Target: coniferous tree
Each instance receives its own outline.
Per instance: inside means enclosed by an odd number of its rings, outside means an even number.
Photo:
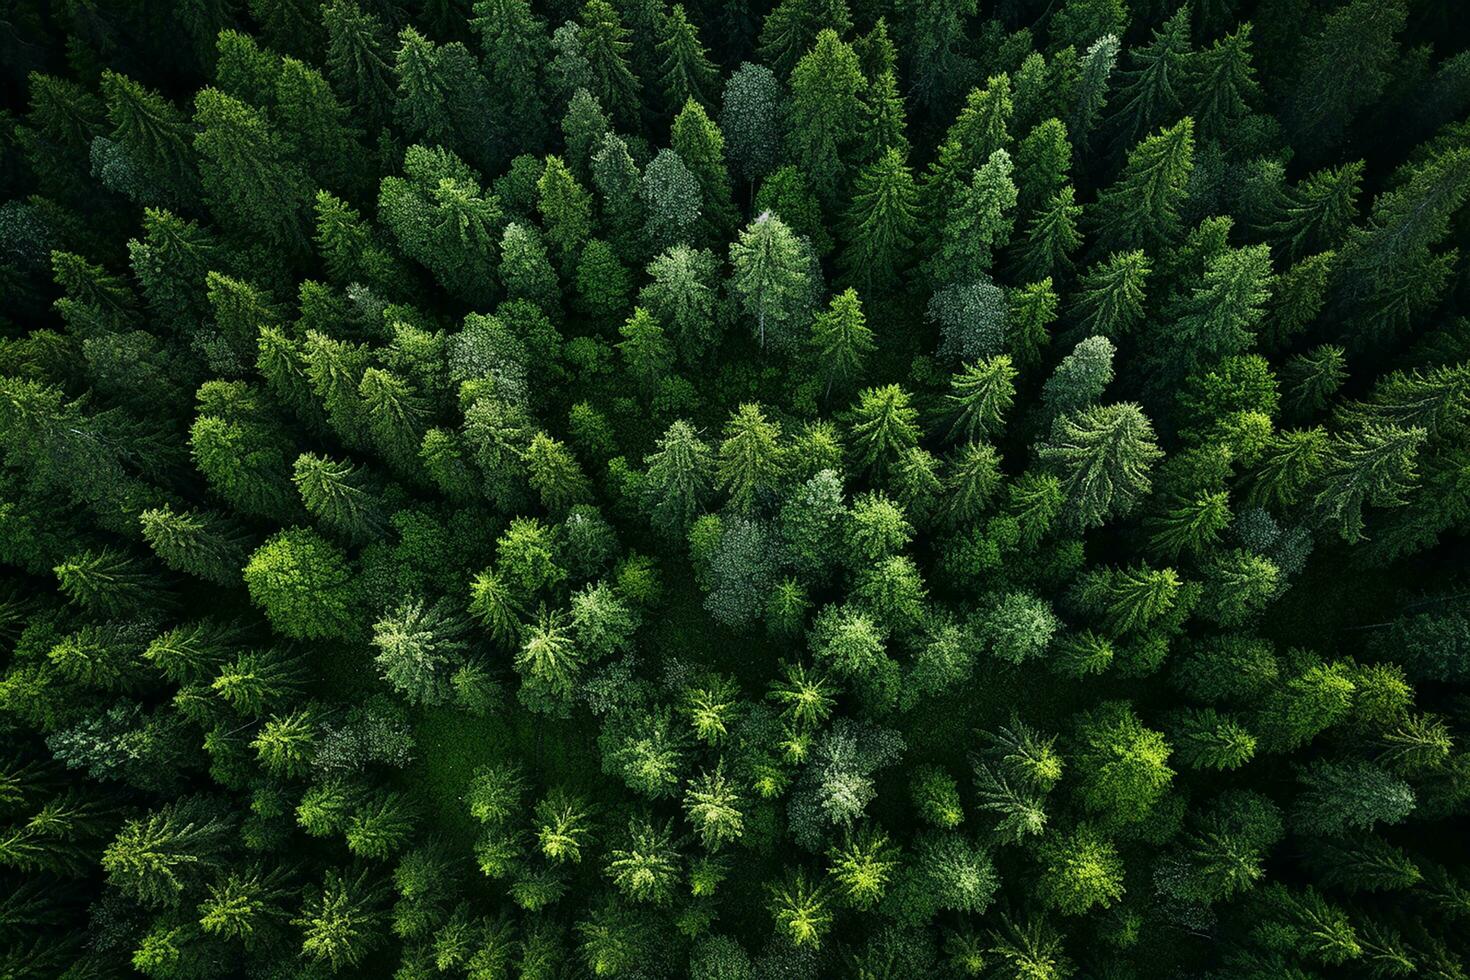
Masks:
[[[641,82],[632,72],[628,63],[628,53],[632,45],[628,39],[629,31],[623,24],[618,10],[604,0],[590,0],[581,10],[581,30],[578,36],[580,49],[589,69],[592,92],[616,119],[628,126],[636,125],[638,112]]]
[[[777,216],[765,211],[743,230],[730,248],[730,261],[734,271],[731,285],[747,316],[753,320],[754,331],[762,347],[766,346],[768,336],[776,349],[788,348],[795,343],[804,318],[810,313],[813,285],[809,257],[787,225]]]
[[[860,98],[867,85],[852,47],[841,41],[836,33],[829,29],[821,32],[811,50],[803,56],[792,72],[790,84],[792,94],[787,134],[787,153],[791,160],[801,168],[820,197],[828,201],[836,200],[845,185],[852,149],[860,132],[863,108]]]
[[[1037,450],[1041,460],[1058,473],[1068,504],[1069,522],[1081,527],[1098,525],[1114,514],[1127,514],[1151,486],[1149,475],[1153,463],[1161,454],[1156,445],[1151,423],[1136,405],[1124,403],[1094,407],[1058,418],[1049,437]]]
[[[1189,3],[780,0],[775,3],[278,0],[52,5],[20,0],[6,15],[8,86],[0,100],[0,803],[0,976],[442,976],[857,977],[1460,977],[1470,888],[1452,830],[1470,798],[1463,537],[1470,524],[1470,320],[1462,315],[1470,58],[1447,4],[1354,0]]]
[[[543,70],[550,56],[550,46],[544,23],[533,14],[530,4],[522,0],[477,0],[469,25],[479,37],[484,75],[490,90],[496,93],[503,106],[501,117],[494,124],[502,130],[501,145],[508,151],[536,152],[544,139],[547,102]]]
[[[811,344],[827,381],[827,393],[830,397],[833,384],[840,382],[845,386],[850,385],[860,377],[866,358],[875,348],[857,293],[851,288],[840,294],[834,295],[827,311],[813,318]]]
[[[1104,246],[1116,250],[1165,244],[1175,236],[1179,222],[1179,208],[1188,193],[1188,182],[1194,166],[1194,122],[1187,116],[1175,124],[1146,137],[1129,151],[1127,164],[1116,182],[1101,192],[1098,198],[1098,224]]]
[[[668,16],[661,21],[662,36],[658,43],[658,51],[663,58],[661,75],[666,104],[671,111],[681,110],[691,99],[702,106],[708,106],[717,76],[716,68],[710,61],[694,24],[690,22],[683,6],[676,3],[670,9]]]

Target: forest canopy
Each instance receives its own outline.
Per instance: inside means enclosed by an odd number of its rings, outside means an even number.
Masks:
[[[11,0],[0,11],[0,924],[0,976],[8,980],[435,979],[1467,980],[1470,975],[1470,257],[1470,33],[1454,0]]]

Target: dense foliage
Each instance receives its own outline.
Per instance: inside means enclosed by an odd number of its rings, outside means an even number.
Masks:
[[[1470,210],[1470,46],[1453,0],[586,0],[12,0],[0,16],[0,659],[0,977],[23,978],[796,978],[1466,978],[1470,946],[1470,551]]]

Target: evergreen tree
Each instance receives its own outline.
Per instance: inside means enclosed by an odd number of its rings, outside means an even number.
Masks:
[[[901,159],[906,158],[911,148],[907,133],[906,109],[895,74],[890,70],[883,72],[870,82],[864,102],[864,122],[862,147],[858,158],[870,164],[890,151],[897,151]]]
[[[1390,76],[1389,69],[1400,49],[1395,35],[1403,28],[1407,13],[1404,3],[1395,1],[1379,4],[1356,0],[1337,9],[1321,21],[1321,28],[1303,45],[1302,60],[1283,119],[1294,138],[1314,157],[1338,145],[1357,113],[1381,94]]]
[[[669,15],[660,22],[662,34],[657,47],[663,59],[661,75],[666,105],[670,111],[679,111],[691,100],[703,107],[708,106],[717,77],[716,67],[709,60],[694,24],[690,22],[683,6],[676,3],[670,9]]]
[[[1084,209],[1075,202],[1075,190],[1069,185],[1063,187],[1042,204],[1028,222],[1025,238],[1017,250],[1018,272],[1026,277],[1037,278],[1066,275],[1072,268],[1072,254],[1082,245],[1082,236],[1077,225]]]
[[[618,10],[604,0],[588,0],[581,10],[581,30],[578,36],[581,50],[589,68],[592,92],[620,123],[635,128],[639,116],[641,83],[628,64],[628,53],[632,46],[628,30],[623,24]]]
[[[227,585],[235,582],[246,557],[248,536],[231,522],[213,513],[197,511],[177,511],[165,506],[141,512],[139,519],[143,536],[161,560],[172,569],[194,575],[218,584]]]
[[[1413,487],[1417,477],[1415,467],[1416,455],[1426,436],[1424,429],[1370,424],[1358,432],[1345,432],[1335,437],[1327,450],[1324,467],[1319,479],[1320,487],[1315,500],[1324,520],[1333,524],[1345,540],[1352,541],[1362,536],[1364,524],[1363,509],[1365,505],[1392,507],[1404,503],[1403,494]]]
[[[234,832],[230,821],[222,815],[215,800],[195,796],[152,811],[145,816],[128,820],[103,852],[101,862],[110,882],[133,900],[149,906],[178,906],[186,895],[201,889],[207,876],[223,863],[226,842]]]
[[[1202,136],[1223,137],[1248,114],[1258,95],[1251,55],[1251,23],[1240,24],[1238,30],[1214,41],[1210,48],[1193,54],[1188,67],[1190,98],[1186,111],[1198,122]]]
[[[1129,49],[1130,68],[1121,71],[1119,89],[1111,124],[1115,129],[1117,142],[1124,146],[1130,146],[1181,112],[1188,89],[1188,74],[1192,55],[1190,39],[1190,9],[1182,5],[1177,11],[1153,31],[1149,43]]]
[[[846,33],[853,24],[847,3],[843,0],[781,0],[765,19],[760,31],[759,52],[761,61],[771,66],[778,76],[787,77],[805,54],[817,43],[822,29],[830,29],[838,38]]]
[[[785,467],[783,447],[779,443],[781,432],[779,424],[767,420],[758,404],[744,403],[732,414],[726,425],[718,453],[718,478],[721,488],[728,493],[731,506],[738,512],[750,512],[756,505],[760,497],[774,490],[777,481]]]
[[[458,41],[439,45],[410,26],[400,30],[394,68],[397,81],[394,117],[411,140],[442,147],[481,166],[493,167],[497,160],[488,118],[479,109],[490,100],[488,85],[474,57],[464,45]]]
[[[731,286],[746,315],[754,320],[755,333],[762,347],[766,345],[768,333],[774,347],[784,349],[793,346],[811,308],[812,279],[810,260],[788,226],[770,212],[763,212],[741,232],[730,248],[730,261],[734,271]]]
[[[290,251],[300,250],[305,242],[304,222],[310,199],[309,183],[300,166],[290,159],[280,137],[272,132],[261,112],[217,90],[205,88],[196,95],[194,123],[200,128],[194,137],[204,195],[216,220],[224,227],[246,234],[259,234],[267,244]]]
[[[848,387],[860,377],[866,358],[875,348],[857,293],[850,288],[832,297],[827,311],[816,316],[812,324],[812,346],[827,382],[827,395],[830,396],[833,384],[839,382]]]
[[[1069,523],[1082,528],[1101,525],[1114,515],[1126,515],[1150,489],[1149,473],[1155,460],[1162,455],[1156,445],[1150,421],[1136,405],[1124,403],[1089,408],[1075,414],[1060,417],[1053,426],[1051,435],[1038,449],[1039,458],[1059,475],[1066,498]]]
[[[792,72],[790,84],[792,93],[786,142],[788,156],[805,174],[820,197],[827,202],[836,200],[844,187],[854,145],[861,131],[863,108],[861,97],[867,87],[855,51],[828,28],[817,35],[815,46],[801,58]]]
[[[181,111],[168,100],[124,75],[104,69],[100,79],[101,90],[113,129],[108,139],[119,159],[117,164],[125,169],[130,178],[121,190],[137,189],[146,204],[178,207],[187,206],[198,190],[198,171],[188,121]]]
[[[564,269],[569,269],[592,230],[592,200],[558,156],[547,156],[545,168],[538,182],[538,198],[537,207],[550,242],[556,250]]]
[[[1008,243],[1014,220],[1013,212],[1017,201],[1017,190],[1012,178],[1012,165],[1009,155],[1003,150],[996,150],[984,165],[975,171],[971,183],[956,196],[943,229],[939,246],[928,264],[929,279],[937,284],[948,284],[979,271],[988,271],[992,265],[992,255]]]
[[[551,53],[545,25],[534,13],[527,0],[476,0],[469,25],[480,38],[484,76],[490,91],[495,93],[502,110],[495,124],[501,131],[500,143],[508,152],[511,148],[535,153],[544,141],[548,104],[543,72]]]
[[[1145,138],[1129,151],[1127,164],[1116,182],[1101,192],[1098,198],[1098,226],[1105,246],[1114,250],[1168,244],[1177,232],[1180,220],[1179,208],[1188,194],[1188,182],[1194,166],[1194,122],[1188,115],[1177,123]]]
[[[709,251],[697,251],[686,245],[677,245],[656,257],[646,268],[651,280],[639,293],[639,305],[647,308],[672,335],[676,346],[687,364],[696,364],[705,361],[717,346],[725,313],[724,304],[717,288],[717,259]]]
[[[334,88],[364,119],[369,136],[381,129],[392,116],[396,84],[388,29],[381,19],[350,0],[333,0],[321,8],[322,23],[327,33],[326,64],[327,76]]]
[[[713,234],[722,239],[733,231],[736,220],[724,150],[725,145],[723,135],[699,103],[691,98],[684,103],[675,119],[671,132],[671,148],[699,182],[703,199],[702,216]]]

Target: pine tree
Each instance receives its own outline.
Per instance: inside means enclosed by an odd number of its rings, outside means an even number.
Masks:
[[[818,41],[822,30],[829,29],[839,38],[854,25],[845,0],[782,0],[765,18],[761,28],[758,51],[761,62],[769,65],[782,78],[789,76],[799,61]]]
[[[1043,386],[1042,401],[1047,411],[1055,415],[1070,413],[1097,403],[1113,377],[1113,358],[1117,348],[1105,337],[1093,336],[1083,340],[1061,361]]]
[[[633,313],[619,330],[623,339],[617,346],[626,367],[646,392],[655,390],[659,381],[667,375],[673,363],[673,351],[662,327],[647,311],[640,307],[635,307]]]
[[[168,805],[126,822],[102,854],[101,865],[111,883],[134,900],[149,906],[178,906],[186,895],[202,888],[205,878],[224,862],[228,841],[234,831],[232,825],[207,798],[196,797]]]
[[[1105,34],[1094,41],[1086,50],[1080,64],[1072,108],[1066,119],[1067,128],[1074,142],[1081,148],[1085,148],[1101,114],[1106,107],[1110,78],[1116,63],[1120,42],[1115,34]]]
[[[373,646],[377,648],[376,663],[385,680],[412,703],[433,706],[447,702],[452,695],[451,676],[462,663],[468,646],[464,638],[468,626],[442,601],[427,605],[422,599],[407,599],[373,625]]]
[[[1308,859],[1322,886],[1340,888],[1349,892],[1398,891],[1409,889],[1421,882],[1424,875],[1409,854],[1374,833],[1343,840],[1327,839],[1317,842]]]
[[[587,501],[591,495],[591,485],[580,465],[566,445],[550,437],[544,432],[537,432],[523,453],[529,483],[541,499],[543,507],[550,513],[561,514],[575,504]]]
[[[1240,24],[1239,29],[1214,41],[1210,48],[1194,53],[1190,58],[1187,71],[1189,94],[1186,112],[1197,121],[1201,136],[1219,138],[1229,133],[1251,110],[1251,103],[1257,101],[1258,90],[1251,59],[1251,23]]]
[[[1114,254],[1088,271],[1083,277],[1074,315],[1078,318],[1079,327],[1089,334],[1111,338],[1121,338],[1142,322],[1145,310],[1146,288],[1152,269],[1143,250]]]
[[[992,267],[994,253],[1004,248],[1008,242],[1014,222],[1014,211],[1017,201],[1017,188],[1012,179],[1012,165],[1009,155],[1003,150],[997,150],[974,174],[970,184],[955,197],[942,231],[939,246],[928,264],[929,278],[937,285],[951,284],[978,271],[987,271]]]
[[[275,534],[253,553],[244,570],[244,580],[253,600],[264,609],[274,628],[289,638],[314,639],[343,636],[350,630],[356,588],[346,559],[342,552],[313,531],[297,529]]]
[[[386,519],[381,505],[366,476],[349,461],[332,459],[304,452],[295,462],[293,479],[308,511],[328,528],[352,540],[360,542],[374,539],[382,533]]]
[[[770,886],[770,908],[777,927],[796,947],[808,946],[819,947],[824,936],[831,929],[832,915],[828,910],[829,892],[824,882],[811,882],[803,870],[789,875],[782,884]]]
[[[194,123],[200,128],[194,137],[204,195],[217,221],[225,228],[262,236],[265,241],[288,252],[300,250],[306,242],[305,223],[310,201],[310,188],[306,175],[288,155],[282,139],[269,128],[262,113],[215,89],[203,89],[196,95]]]
[[[623,255],[643,255],[646,247],[642,238],[645,224],[644,205],[641,199],[642,174],[630,154],[625,140],[608,132],[594,149],[590,167],[592,183],[597,191],[605,229],[611,240]]]
[[[984,166],[996,151],[1010,148],[1011,139],[1007,129],[1013,113],[1010,78],[1002,74],[991,77],[984,88],[975,88],[969,94],[964,107],[950,127],[924,182],[923,198],[926,215],[941,225],[948,215],[955,199],[971,181],[975,171]]]
[[[716,349],[727,310],[717,289],[718,260],[707,250],[696,250],[686,245],[677,245],[656,257],[646,268],[651,280],[639,293],[639,305],[647,308],[672,335],[675,344],[686,365],[704,363]]]
[[[1157,355],[1152,359],[1165,365],[1160,381],[1197,371],[1225,356],[1242,353],[1253,344],[1255,328],[1264,315],[1264,305],[1269,298],[1272,273],[1270,250],[1265,244],[1235,249],[1226,249],[1207,260],[1202,284],[1178,304],[1175,321],[1168,333],[1173,349]]]
[[[560,124],[568,165],[580,182],[586,183],[591,175],[590,167],[593,154],[612,131],[611,123],[597,99],[586,88],[579,88],[572,95]]]
[[[592,230],[592,199],[558,156],[547,156],[544,170],[538,182],[538,196],[537,207],[550,242],[556,250],[564,270],[575,268],[573,262]]]
[[[347,286],[355,282],[370,286],[391,295],[401,295],[408,291],[408,275],[400,260],[390,252],[377,229],[344,200],[323,190],[318,192],[315,201],[316,231],[314,241],[332,280],[338,285]]]
[[[411,26],[400,31],[394,68],[397,81],[394,118],[411,140],[443,148],[492,171],[498,162],[489,123],[481,108],[490,101],[489,89],[474,57],[461,42],[438,45]]]
[[[1290,817],[1294,829],[1303,834],[1339,836],[1349,832],[1366,830],[1379,823],[1393,824],[1402,822],[1415,807],[1416,798],[1411,787],[1381,768],[1359,760],[1343,762],[1317,761],[1301,768],[1296,776],[1302,788],[1295,798]]]
[[[1115,826],[1138,822],[1143,819],[1168,788],[1175,773],[1167,764],[1172,749],[1160,733],[1144,727],[1127,702],[1106,702],[1078,718],[1076,751],[1074,764],[1082,781],[1078,788],[1079,800],[1085,809],[1097,815],[1099,819]]]
[[[745,63],[729,76],[724,87],[718,125],[726,140],[732,167],[739,176],[751,184],[776,168],[783,140],[781,122],[784,116],[783,97],[781,86],[774,73],[764,65]]]
[[[672,828],[667,824],[659,826],[649,821],[631,820],[627,832],[627,846],[610,850],[606,873],[620,892],[635,901],[664,905],[672,896],[672,889],[678,873],[678,853],[673,844]]]
[[[1112,842],[1101,836],[1089,825],[1081,824],[1068,837],[1043,841],[1037,853],[1044,867],[1038,885],[1040,901],[1065,915],[1079,915],[1095,907],[1108,908],[1124,895],[1123,864]]]
[[[1064,276],[1072,271],[1072,255],[1081,245],[1083,239],[1078,227],[1084,208],[1075,202],[1075,192],[1071,184],[1063,187],[1039,206],[1037,212],[1029,220],[1024,241],[1017,247],[1017,272],[1024,277],[1033,279]]]
[[[712,223],[706,215],[703,190],[698,179],[675,150],[666,148],[659,151],[644,173],[640,190],[647,212],[644,236],[658,249],[690,243],[701,236],[702,227]]]
[[[540,236],[532,226],[510,221],[505,227],[500,243],[500,274],[509,300],[529,300],[547,314],[559,318],[562,312],[560,286],[556,270],[553,266]]]
[[[542,714],[563,714],[587,664],[586,654],[578,648],[570,635],[568,615],[561,612],[549,612],[543,607],[534,622],[527,626],[521,646],[515,657],[515,669],[523,676],[519,698],[527,709]]]
[[[725,773],[720,763],[712,771],[707,769],[688,783],[683,802],[685,813],[707,851],[719,851],[724,844],[734,842],[742,836],[744,829],[743,798]]]
[[[1394,332],[1434,304],[1443,289],[1446,272],[1442,260],[1450,257],[1436,255],[1431,248],[1447,234],[1449,218],[1470,195],[1470,151],[1459,149],[1433,155],[1421,165],[1411,167],[1403,184],[1377,198],[1366,226],[1351,232],[1333,271],[1337,292],[1335,305],[1351,312],[1351,342],[1359,347]]]
[[[840,899],[844,905],[861,911],[871,908],[882,899],[895,872],[899,866],[899,850],[882,830],[872,825],[866,825],[845,834],[841,845],[833,846],[828,852],[829,861],[828,874],[835,884]]]
[[[386,176],[380,183],[377,212],[405,255],[429,269],[437,281],[463,300],[478,304],[494,299],[495,246],[501,234],[503,217],[497,198],[483,192],[478,175],[458,157],[442,147],[411,146],[403,155],[404,177]]]
[[[976,68],[972,59],[966,54],[966,18],[976,15],[978,4],[973,0],[926,0],[914,7],[910,16],[902,18],[905,29],[904,46],[908,65],[905,71],[914,79],[914,90],[920,102],[931,112],[948,104],[973,78]]]
[[[379,130],[391,119],[396,85],[388,30],[381,20],[350,0],[332,0],[321,9],[322,22],[327,32],[326,71],[333,86],[366,121],[369,135]]]
[[[1060,120],[1053,118],[1037,124],[1017,146],[1015,157],[1018,204],[1022,214],[1033,215],[1067,185],[1072,161],[1072,148],[1066,127]]]
[[[305,162],[309,173],[319,183],[356,196],[364,192],[371,184],[371,171],[362,165],[367,155],[361,144],[360,133],[352,123],[349,109],[339,101],[326,80],[317,70],[293,58],[282,59],[280,72],[275,83],[274,100],[283,135],[292,156]]]
[[[998,435],[1016,395],[1015,381],[1018,374],[1009,355],[1000,354],[965,365],[950,380],[950,392],[944,396],[948,411],[955,419],[949,429],[949,438],[971,442]]]
[[[1426,437],[1425,429],[1368,423],[1360,431],[1339,433],[1328,447],[1315,501],[1324,521],[1334,525],[1344,540],[1355,541],[1363,536],[1364,506],[1390,507],[1404,504],[1404,496],[1416,483],[1415,463],[1418,452]]]
[[[302,956],[310,960],[327,964],[333,972],[358,966],[376,947],[382,938],[381,926],[384,915],[379,906],[381,891],[365,869],[352,875],[329,869],[320,887],[309,891],[303,903],[300,916],[292,922],[302,929]]]
[[[124,75],[105,69],[100,80],[101,90],[113,128],[109,138],[123,159],[130,178],[127,189],[136,188],[144,198],[140,203],[177,207],[186,206],[198,192],[199,177],[188,120],[174,104]]]
[[[1321,29],[1308,40],[1299,56],[1303,59],[1282,118],[1295,143],[1301,145],[1309,157],[1316,158],[1338,146],[1358,112],[1379,97],[1390,77],[1389,68],[1400,51],[1396,35],[1403,29],[1407,14],[1405,4],[1398,0],[1382,3],[1354,0],[1330,13],[1321,23]]]
[[[857,157],[869,166],[891,150],[897,151],[902,159],[907,157],[910,147],[907,131],[906,108],[894,73],[890,70],[883,72],[870,82],[864,101],[864,120],[861,149]]]
[[[730,505],[738,512],[748,513],[753,510],[761,497],[772,492],[785,467],[783,448],[780,444],[781,430],[779,424],[767,420],[757,403],[743,403],[731,415],[725,426],[718,454],[718,478],[721,488],[729,494]]]
[[[916,445],[919,433],[917,424],[918,412],[910,403],[910,395],[896,384],[878,388],[868,388],[859,393],[858,400],[850,412],[851,449],[854,460],[860,469],[876,471],[880,475],[886,474],[898,455]]]
[[[171,568],[223,585],[235,583],[246,558],[248,536],[230,521],[217,514],[203,511],[177,511],[165,506],[144,511],[138,516],[144,538],[163,562]]]
[[[1325,248],[1334,248],[1342,243],[1357,218],[1357,202],[1364,170],[1363,161],[1356,161],[1314,172],[1287,191],[1273,221],[1263,229],[1288,257],[1295,259]]]
[[[1282,366],[1280,374],[1286,391],[1282,405],[1289,417],[1303,418],[1322,410],[1342,386],[1347,376],[1345,352],[1343,348],[1330,344],[1322,344],[1304,353],[1295,355]]]

